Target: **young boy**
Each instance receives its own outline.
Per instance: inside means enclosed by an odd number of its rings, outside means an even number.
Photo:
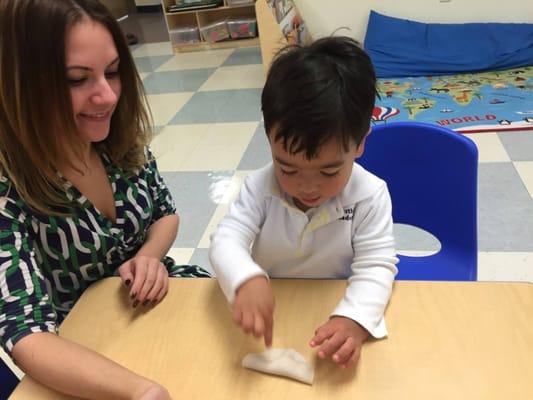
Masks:
[[[210,258],[222,289],[233,308],[233,319],[247,332],[263,338],[268,347],[272,342],[274,300],[268,277],[313,278],[348,278],[348,288],[327,322],[318,328],[309,346],[319,346],[318,355],[322,358],[330,357],[345,368],[358,360],[362,344],[369,335],[380,339],[387,334],[383,316],[397,271],[393,236],[390,197],[385,183],[353,162],[362,155],[376,95],[376,78],[370,59],[354,40],[344,37],[332,37],[319,40],[307,47],[290,47],[279,55],[272,64],[262,95],[262,108],[265,126],[271,148],[273,163],[248,175],[238,197],[211,237]]]

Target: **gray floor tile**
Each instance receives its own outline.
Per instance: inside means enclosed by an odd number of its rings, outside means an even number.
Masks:
[[[154,71],[173,57],[173,55],[165,55],[163,56],[158,56],[142,57],[134,58],[135,63],[139,72],[145,73],[149,73]]]
[[[235,50],[226,60],[222,65],[223,66],[241,65],[252,64],[262,64],[262,59],[261,52],[259,47],[251,47],[247,48],[240,48]]]
[[[512,163],[484,163],[479,165],[478,196],[478,251],[533,251],[533,202],[530,197]]]
[[[410,225],[400,224],[394,224],[394,234],[396,250],[412,250],[419,251],[438,252],[441,247],[440,241],[432,234],[419,228]]]
[[[512,161],[533,161],[533,130],[528,132],[517,132],[499,133],[498,135],[501,141],[510,157]]]
[[[215,185],[222,177],[228,179],[233,175],[233,171],[217,171],[216,173],[212,172],[170,172],[162,173],[164,180],[172,194],[180,217],[180,227],[178,235],[172,247],[192,248],[196,247],[202,236],[215,210],[217,205],[211,198],[210,194]]]
[[[216,276],[215,275],[213,268],[210,263],[208,253],[208,249],[200,248],[196,248],[189,262],[189,264],[194,265],[198,265],[200,266],[212,274],[212,276]]]
[[[272,161],[269,143],[265,133],[263,122],[260,122],[239,164],[238,169],[241,170],[254,170],[263,166]]]
[[[258,121],[261,119],[260,102],[261,89],[241,89],[239,90],[229,90],[202,92],[197,92],[193,96],[182,108],[179,112],[169,123],[170,125],[183,124],[205,123],[228,122],[237,122]]]
[[[143,80],[147,94],[156,94],[182,92],[193,92],[199,89],[202,84],[211,76],[215,69],[212,68],[208,69],[201,69],[174,71],[155,72],[148,76]]]

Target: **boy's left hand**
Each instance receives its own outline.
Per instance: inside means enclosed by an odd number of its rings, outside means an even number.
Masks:
[[[315,335],[309,343],[312,348],[320,345],[318,352],[318,356],[323,359],[332,356],[333,361],[345,368],[357,362],[359,358],[362,345],[369,335],[368,331],[354,321],[348,318],[339,316],[334,316],[328,322],[321,326],[315,331]]]

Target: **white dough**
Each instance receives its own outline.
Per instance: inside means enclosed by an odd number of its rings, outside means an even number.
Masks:
[[[272,348],[258,354],[247,354],[242,361],[242,366],[251,369],[271,374],[284,376],[309,384],[313,384],[314,375],[314,371],[311,365],[303,356],[293,349],[278,349]]]

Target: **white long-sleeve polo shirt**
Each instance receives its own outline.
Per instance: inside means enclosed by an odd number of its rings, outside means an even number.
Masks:
[[[304,212],[298,209],[281,189],[275,177],[272,163],[247,176],[237,198],[211,237],[209,256],[222,290],[230,303],[234,301],[235,294],[240,285],[254,276],[262,275],[275,278],[348,278],[348,284],[345,294],[331,314],[349,318],[359,323],[377,339],[387,335],[383,314],[390,297],[397,269],[395,265],[398,261],[394,247],[391,201],[385,182],[355,163],[349,181],[341,194],[318,207]]]

